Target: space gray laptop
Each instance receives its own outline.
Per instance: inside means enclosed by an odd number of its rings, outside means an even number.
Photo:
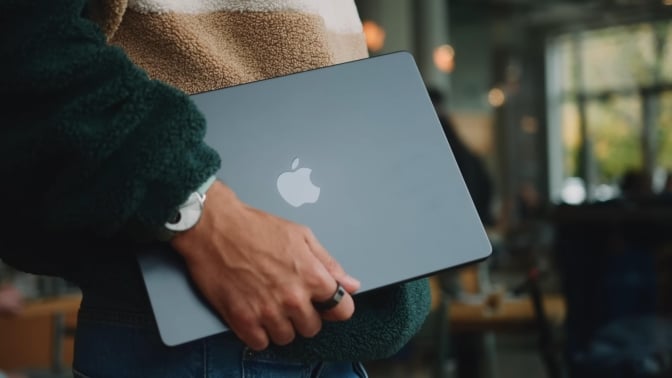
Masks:
[[[255,207],[310,227],[319,240],[349,274],[361,281],[360,293],[421,277],[449,268],[486,258],[491,252],[491,247],[412,56],[404,51],[194,95],[192,99],[208,120],[206,142],[220,153],[222,165],[216,176],[231,187],[243,201]],[[175,345],[227,331],[227,327],[203,300],[194,288],[178,255],[171,250],[153,250],[139,257],[140,265],[161,338],[166,345]]]

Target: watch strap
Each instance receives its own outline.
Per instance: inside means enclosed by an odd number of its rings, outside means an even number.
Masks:
[[[205,194],[216,180],[216,176],[212,175],[196,190],[198,193],[205,197]]]
[[[161,226],[156,232],[156,236],[157,240],[165,242],[169,241],[179,232],[171,230],[164,226]],[[212,185],[216,180],[216,176],[212,175],[202,184],[197,188],[196,192],[202,197],[204,202],[206,198],[206,193]]]

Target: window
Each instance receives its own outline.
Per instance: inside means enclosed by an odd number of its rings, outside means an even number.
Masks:
[[[658,171],[672,171],[672,64],[663,64],[672,61],[672,21],[622,26],[574,33],[557,36],[548,42],[547,63],[549,132],[550,170],[552,194],[555,200],[568,200],[561,196],[567,184],[584,183],[586,198],[573,197],[571,201],[608,199],[618,193],[618,182],[627,170],[641,170],[652,174]]]

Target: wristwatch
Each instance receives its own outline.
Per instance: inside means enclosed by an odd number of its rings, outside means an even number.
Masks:
[[[192,192],[186,201],[180,206],[173,219],[172,219],[165,223],[165,228],[174,232],[180,232],[188,230],[197,224],[201,217],[204,203],[206,196],[203,194],[196,192]]]
[[[168,221],[164,225],[159,231],[157,236],[160,241],[169,241],[178,233],[186,231],[194,227],[199,221],[202,215],[207,191],[216,178],[212,176],[202,185],[195,191],[191,193],[185,202],[178,207],[174,216]]]

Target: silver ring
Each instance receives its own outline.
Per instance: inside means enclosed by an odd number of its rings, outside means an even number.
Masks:
[[[328,300],[320,302],[314,301],[313,300],[313,304],[317,311],[324,312],[329,310],[337,306],[341,301],[345,295],[346,291],[340,282],[336,281],[337,285],[337,288],[333,295]]]

